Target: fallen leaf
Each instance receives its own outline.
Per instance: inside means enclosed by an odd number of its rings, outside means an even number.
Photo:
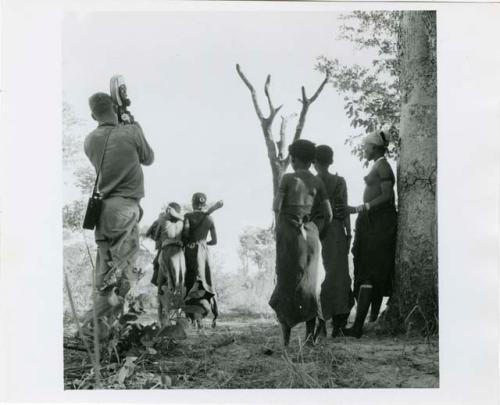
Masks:
[[[161,377],[161,383],[163,388],[166,389],[173,387],[172,386],[172,379],[167,375],[162,374]]]
[[[132,375],[135,368],[135,364],[134,363],[136,359],[137,361],[137,357],[133,356],[128,356],[130,357],[126,357],[124,364],[120,369],[117,374],[116,377],[116,382],[119,384],[124,384],[125,379],[131,376]]]

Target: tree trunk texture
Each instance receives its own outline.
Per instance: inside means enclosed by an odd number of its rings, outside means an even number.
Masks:
[[[437,117],[436,54],[436,20],[434,11],[410,11],[403,14],[400,38],[401,84],[402,98],[400,127],[401,147],[398,165],[398,227],[394,292],[389,306],[387,319],[393,332],[420,332],[427,335],[438,332],[438,283],[436,186],[437,164]]]

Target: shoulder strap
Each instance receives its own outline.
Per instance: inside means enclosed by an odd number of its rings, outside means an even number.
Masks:
[[[102,152],[99,166],[97,170],[96,179],[94,184],[93,193],[93,194],[97,194],[97,190],[98,180],[101,172],[102,166],[104,159],[106,148],[108,141],[110,135],[113,128],[114,127],[112,127],[107,130],[104,146]]]

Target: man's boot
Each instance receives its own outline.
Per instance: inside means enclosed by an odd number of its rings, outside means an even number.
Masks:
[[[377,320],[382,302],[383,298],[381,295],[372,293],[372,299],[371,306],[369,322],[374,322]]]
[[[364,323],[366,317],[371,303],[372,289],[372,285],[363,285],[360,287],[357,305],[356,315],[354,323],[352,327],[343,329],[342,331],[345,336],[352,336],[358,338],[362,336],[363,327]]]

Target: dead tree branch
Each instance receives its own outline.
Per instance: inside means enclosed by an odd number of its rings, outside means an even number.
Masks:
[[[236,64],[236,69],[238,74],[246,86],[250,91],[254,107],[257,115],[260,122],[266,144],[273,180],[273,191],[275,196],[282,176],[290,163],[290,157],[286,155],[287,142],[286,135],[286,130],[288,119],[298,114],[293,114],[287,117],[281,115],[281,122],[279,136],[279,140],[275,142],[272,133],[272,124],[277,114],[283,106],[274,107],[270,94],[271,75],[267,76],[264,87],[264,91],[269,108],[269,116],[265,118],[260,108],[255,90],[253,86],[242,71],[239,64]],[[329,74],[327,73],[325,78],[311,98],[308,99],[304,86],[301,87],[302,97],[299,101],[303,104],[293,138],[293,142],[299,139],[302,132],[309,107],[319,96],[329,79]]]
[[[236,64],[236,69],[240,77],[250,91],[255,110],[260,121],[262,122],[264,119],[264,117],[259,106],[256,93],[254,88],[252,85],[243,73],[240,68],[239,64]]]
[[[246,77],[242,71],[239,64],[237,64],[236,69],[240,77],[250,91],[255,110],[260,121],[267,148],[269,158],[271,163],[277,158],[277,153],[276,148],[272,134],[272,123],[276,115],[282,106],[275,108],[271,100],[269,89],[271,77],[269,74],[267,77],[264,89],[266,97],[268,101],[270,112],[269,116],[267,118],[263,115],[259,105],[254,87]]]
[[[293,141],[294,142],[300,138],[304,125],[307,113],[310,106],[317,98],[325,86],[329,79],[329,73],[327,73],[325,78],[311,98],[308,98],[306,94],[305,88],[303,85],[301,88],[302,98],[298,101],[302,103],[302,107],[294,136]]]
[[[273,121],[276,115],[282,107],[283,105],[278,106],[280,107],[274,108],[274,106],[273,106],[269,92],[269,88],[271,79],[271,75],[268,75],[265,84],[264,90],[266,97],[267,98],[270,112],[268,118],[265,120],[268,121],[269,126]]]

